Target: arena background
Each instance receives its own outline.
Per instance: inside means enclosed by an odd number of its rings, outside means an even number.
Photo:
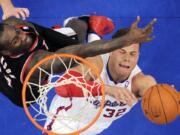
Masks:
[[[105,15],[113,19],[116,25],[116,28],[121,28],[129,26],[136,16],[139,15],[143,18],[139,26],[143,26],[155,16],[158,20],[154,30],[155,39],[151,42],[144,45],[141,50],[141,54],[139,64],[145,73],[153,75],[159,83],[165,83],[174,84],[176,88],[180,90],[180,72],[179,68],[180,64],[180,0],[13,0],[14,4],[17,6],[29,8],[31,14],[28,20],[45,26],[49,27],[55,24],[61,24],[64,19],[70,16],[77,16],[85,14],[91,14],[95,13],[98,15]],[[139,103],[126,115],[122,118],[114,122],[109,128],[104,131],[101,135],[180,135],[180,118],[173,122],[173,123],[162,126],[155,125],[148,121],[142,114],[140,103]],[[0,94],[0,135],[40,135],[41,133],[28,119],[25,114],[23,109],[15,106],[5,97]],[[1,11],[0,16],[3,16]],[[105,38],[110,38],[110,35]]]

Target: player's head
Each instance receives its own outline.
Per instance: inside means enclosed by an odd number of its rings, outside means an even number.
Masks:
[[[121,76],[128,77],[131,72],[136,65],[138,61],[139,56],[140,44],[141,43],[133,43],[133,44],[127,47],[126,47],[119,49],[116,50],[111,53],[110,54],[109,65],[110,70],[114,70],[113,71],[117,76]],[[128,33],[129,31],[128,27],[117,31],[113,36],[113,38],[119,37],[124,35]]]
[[[20,29],[14,27],[10,25],[4,24],[0,24],[0,54],[3,55],[8,56],[12,56],[26,52],[30,47],[32,44],[32,38],[23,31]]]

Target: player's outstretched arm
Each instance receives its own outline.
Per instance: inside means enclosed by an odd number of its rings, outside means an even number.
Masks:
[[[157,83],[154,77],[150,75],[145,75],[142,73],[137,74],[133,79],[132,82],[132,89],[133,93],[137,96],[135,97],[142,97],[147,89],[154,85],[158,84]]]
[[[133,43],[140,42],[147,42],[151,40],[152,39],[151,35],[154,23],[156,22],[156,19],[154,19],[144,28],[138,28],[137,24],[138,25],[140,21],[140,17],[137,17],[137,18],[133,23],[129,32],[125,35],[121,37],[116,38],[108,41],[105,41],[101,40],[90,43],[89,44],[85,46],[81,44],[77,45],[68,46],[60,49],[55,53],[67,53],[77,55],[84,58],[89,57],[90,57],[105,53],[110,52],[117,49],[127,46],[128,46]],[[42,50],[34,54],[34,58],[31,63],[30,63],[28,68],[26,71],[28,72],[29,70],[28,69],[30,69],[40,60],[49,55],[54,54],[54,53]],[[54,72],[60,72],[63,66],[58,64],[57,62],[56,69],[54,69]],[[47,62],[43,68],[49,71],[50,67],[50,63]]]
[[[16,17],[17,18],[22,18],[24,21],[28,16],[29,18],[30,13],[28,8],[26,8],[14,7],[14,6],[11,1],[12,0],[0,0],[0,4],[2,8],[3,12],[3,16],[2,17],[3,20],[8,18],[12,16]]]
[[[146,27],[142,28],[138,28],[138,25],[140,21],[140,17],[138,16],[136,20],[133,22],[129,32],[125,35],[121,37],[120,37],[107,41],[100,40],[96,41],[90,43],[86,46],[79,45],[75,46],[69,46],[61,49],[56,52],[62,52],[69,53],[81,56],[82,57],[90,57],[105,53],[110,52],[123,47],[128,46],[133,43],[137,43],[148,42],[152,40],[153,39],[152,34],[151,36],[153,30],[153,26],[156,21],[156,19],[153,19]]]

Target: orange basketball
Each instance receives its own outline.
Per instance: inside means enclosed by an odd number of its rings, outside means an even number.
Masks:
[[[176,118],[179,114],[179,107],[180,101],[178,92],[174,88],[167,84],[158,84],[149,88],[145,93],[142,98],[142,104],[141,102],[143,112],[146,117],[152,122],[156,124],[166,124],[176,119]]]
[[[179,109],[179,115],[180,113],[180,92],[178,92],[178,97]]]

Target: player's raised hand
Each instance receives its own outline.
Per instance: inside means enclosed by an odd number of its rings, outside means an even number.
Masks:
[[[18,8],[14,7],[9,8],[8,10],[4,11],[4,13],[2,17],[3,21],[4,20],[12,16],[16,17],[17,18],[22,18],[24,21],[28,16],[29,18],[30,13],[28,8],[20,8],[16,7]]]
[[[136,20],[132,23],[130,30],[126,36],[127,36],[127,39],[129,39],[130,43],[139,43],[151,41],[154,38],[152,37],[153,27],[154,25],[157,20],[155,17],[149,24],[148,24],[143,28],[138,28],[138,25],[140,21],[140,16],[137,16]]]

